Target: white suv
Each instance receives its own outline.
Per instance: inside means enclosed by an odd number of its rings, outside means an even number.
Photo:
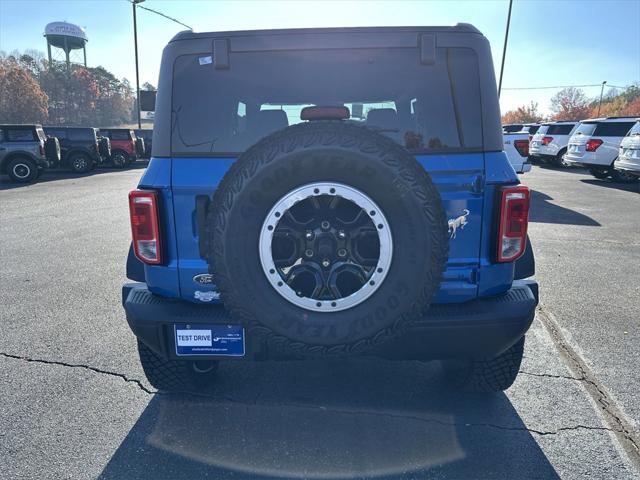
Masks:
[[[564,156],[564,162],[570,166],[585,166],[594,177],[601,179],[611,177],[617,181],[630,181],[630,176],[614,169],[613,164],[618,156],[621,141],[633,126],[635,122],[635,117],[608,117],[581,121],[570,139],[567,152]]]
[[[510,124],[508,125],[503,125],[503,138],[504,150],[511,165],[517,173],[524,173],[531,170],[531,165],[528,161],[529,157],[529,142],[534,134],[540,126],[536,124]]]
[[[567,150],[567,146],[570,138],[578,126],[578,121],[556,121],[542,124],[530,142],[529,153],[534,159],[543,162],[548,162],[557,166],[561,166],[563,157]]]
[[[616,170],[624,174],[640,177],[640,118],[639,118],[621,143],[618,159],[613,163]]]

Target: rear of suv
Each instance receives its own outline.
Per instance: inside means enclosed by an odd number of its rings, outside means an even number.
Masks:
[[[83,127],[70,127],[51,126],[43,128],[46,135],[57,138],[60,144],[61,152],[61,161],[60,165],[71,169],[77,173],[84,173],[89,171],[97,165],[102,163],[108,159],[103,157],[100,153],[98,134],[97,128]]]
[[[531,170],[529,143],[534,133],[538,132],[539,124],[511,124],[503,126],[503,132],[504,150],[512,166],[517,173],[524,173]],[[517,129],[518,125],[521,128]]]
[[[110,139],[111,153],[111,163],[118,168],[123,168],[134,162],[144,154],[144,144],[142,139],[138,139],[132,129],[110,128],[100,128],[100,135]]]
[[[640,119],[637,119],[635,123],[625,138],[621,141],[618,159],[614,163],[614,168],[618,171],[624,174],[636,177],[640,177]]]
[[[60,147],[56,139],[47,139],[41,125],[26,125],[0,125],[0,172],[9,176],[13,181],[21,183],[29,183],[35,181],[44,169],[55,166],[60,160]]]
[[[459,387],[480,392],[504,390],[515,380],[523,354],[524,336],[533,319],[537,300],[533,255],[527,237],[529,190],[521,185],[503,150],[497,91],[489,42],[473,26],[463,24],[451,27],[344,28],[178,34],[164,49],[156,104],[152,158],[136,189],[129,194],[132,247],[127,264],[127,277],[135,282],[123,285],[122,300],[128,323],[137,339],[141,364],[151,384],[162,390],[195,389],[207,384],[220,361],[315,359],[369,355],[396,360],[443,360],[448,378]]]
[[[542,124],[531,140],[529,148],[530,155],[536,160],[558,166],[563,166],[563,157],[567,150],[568,143],[571,136],[577,128],[579,122],[575,121],[556,121]]]
[[[580,122],[570,139],[567,152],[563,158],[566,164],[572,166],[584,166],[595,178],[604,179],[610,177],[614,180],[623,182],[634,181],[635,177],[623,171],[614,170],[614,162],[618,157],[620,145],[622,140],[634,125],[635,117],[608,117],[584,120]]]

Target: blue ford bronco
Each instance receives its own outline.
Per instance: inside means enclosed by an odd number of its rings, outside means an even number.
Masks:
[[[121,292],[127,320],[137,339],[141,363],[149,382],[160,390],[189,390],[207,386],[220,361],[310,359],[367,355],[394,360],[442,360],[446,377],[460,389],[488,392],[507,389],[515,380],[523,354],[524,336],[533,319],[538,296],[533,257],[527,237],[529,190],[520,183],[504,152],[493,63],[487,39],[470,24],[447,27],[337,28],[177,34],[164,49],[159,79],[151,162],[129,198],[133,242],[127,265],[128,282]]]

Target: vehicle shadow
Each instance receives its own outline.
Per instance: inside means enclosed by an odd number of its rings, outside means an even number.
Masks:
[[[484,395],[461,394],[446,389],[437,363],[389,362],[373,359],[355,359],[346,361],[275,363],[230,363],[221,367],[215,386],[206,396],[167,394],[155,395],[101,473],[100,479],[136,478],[141,479],[207,478],[261,479],[292,478],[385,478],[390,479],[437,478],[560,478],[504,394]]]
[[[588,170],[582,167],[566,166],[565,165],[561,166],[557,166],[552,164],[546,163],[534,163],[534,167],[535,166],[544,170],[556,171],[566,173],[584,174],[588,175],[589,174]]]
[[[7,175],[0,175],[0,191],[27,187],[39,183],[45,183],[51,181],[55,181],[67,179],[78,179],[106,173],[121,171],[122,170],[107,166],[100,166],[89,172],[81,174],[76,173],[68,169],[45,170],[39,178],[33,183],[20,183],[12,182]],[[141,160],[132,164],[124,170],[137,170],[146,168],[149,165],[147,160]]]
[[[560,206],[550,202],[553,198],[546,194],[532,189],[530,192],[531,198],[531,204],[529,212],[529,222],[571,225],[592,226],[601,226],[601,224],[592,218],[577,211]]]
[[[580,181],[586,184],[594,185],[602,187],[609,188],[631,192],[636,193],[640,193],[640,182],[630,183],[625,183],[615,182],[607,179],[603,180],[595,179],[581,179]]]

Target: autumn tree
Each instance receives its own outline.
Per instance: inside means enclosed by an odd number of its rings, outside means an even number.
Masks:
[[[0,123],[40,123],[48,119],[48,97],[30,72],[24,68],[12,57],[0,58]]]
[[[513,110],[506,112],[502,117],[502,124],[525,123],[536,123],[541,121],[544,118],[538,110],[538,104],[532,101],[530,104],[521,106]]]
[[[573,87],[569,87],[561,90],[551,98],[551,111],[555,113],[552,117],[553,120],[581,120],[589,117],[591,109],[589,100],[583,90]]]

